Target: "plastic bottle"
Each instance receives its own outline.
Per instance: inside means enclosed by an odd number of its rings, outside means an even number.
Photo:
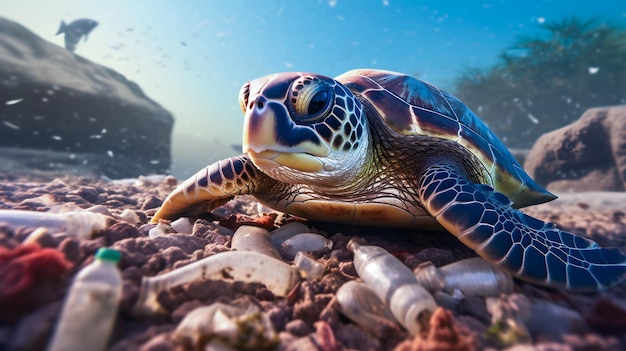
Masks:
[[[354,262],[355,268],[360,277],[390,309],[395,318],[413,335],[418,334],[424,324],[428,323],[430,316],[437,306],[431,294],[420,285],[410,269],[395,257],[381,247],[367,245],[363,246],[353,239],[347,243],[347,248],[354,253]]]
[[[225,281],[259,282],[265,285],[267,289],[277,296],[286,296],[299,281],[299,276],[297,268],[282,261],[261,253],[252,251],[228,251],[215,254],[163,274],[152,277],[143,277],[138,299],[133,309],[133,313],[138,316],[147,316],[164,312],[157,299],[159,293],[180,285],[202,280],[219,279]]]
[[[413,272],[419,283],[431,292],[443,291],[449,294],[453,293],[455,289],[461,291],[464,296],[491,296],[496,297],[502,294],[509,294],[513,292],[514,286],[512,278],[509,273],[479,257],[475,257],[457,261],[442,267],[436,268],[432,262],[425,262],[419,265]]]
[[[64,232],[68,235],[81,239],[90,239],[93,233],[101,231],[105,229],[107,224],[106,216],[98,213],[94,213],[86,211],[78,211],[62,213],[52,213],[21,210],[0,210],[0,222],[5,222],[14,228],[22,227],[32,228],[45,227],[49,232],[54,233]]]
[[[101,247],[96,254],[94,262],[82,269],[74,279],[66,299],[54,334],[48,348],[49,351],[82,350],[104,350],[107,345],[117,313],[122,293],[122,278],[117,266],[120,259],[120,253],[115,250]]]

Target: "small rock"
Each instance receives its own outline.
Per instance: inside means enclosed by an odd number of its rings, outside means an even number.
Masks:
[[[35,312],[20,320],[14,330],[11,340],[7,346],[7,350],[44,350],[48,341],[52,335],[54,325],[61,311],[63,301],[61,300],[46,305]]]
[[[116,242],[120,241],[124,239],[141,237],[142,236],[138,229],[132,225],[128,223],[124,222],[118,222],[109,227],[104,231],[103,235],[105,239],[108,247],[109,246]]]
[[[153,196],[149,196],[151,197],[146,198],[142,204],[141,206],[141,210],[144,210],[156,208],[161,206],[162,202],[163,201]]]
[[[296,336],[301,337],[309,334],[313,332],[313,328],[300,319],[294,319],[286,324],[285,327],[285,331],[290,333]]]

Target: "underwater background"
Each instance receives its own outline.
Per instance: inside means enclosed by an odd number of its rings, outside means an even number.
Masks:
[[[621,1],[608,0],[594,1],[355,1],[338,0],[322,1],[113,1],[101,2],[24,0],[3,3],[1,16],[24,26],[45,40],[64,47],[64,36],[55,34],[62,20],[69,23],[77,19],[92,19],[98,23],[85,40],[80,38],[74,54],[112,69],[138,85],[147,96],[173,115],[174,121],[171,137],[171,173],[179,178],[186,178],[202,167],[219,159],[240,153],[243,118],[237,99],[240,87],[249,80],[280,71],[305,71],[335,76],[353,68],[376,68],[402,72],[430,82],[461,97],[511,148],[529,149],[539,135],[574,121],[589,107],[624,104],[626,100],[626,45],[623,37],[626,24],[626,5]],[[0,129],[13,130],[16,122],[5,120]],[[151,127],[148,123],[141,137],[151,139]],[[153,135],[155,145],[162,136]],[[9,105],[1,104],[0,109],[9,109]],[[108,138],[117,137],[109,131]]]

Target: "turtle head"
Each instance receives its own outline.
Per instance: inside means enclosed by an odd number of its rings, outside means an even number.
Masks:
[[[245,115],[243,138],[243,150],[260,170],[276,180],[289,183],[320,183],[339,182],[344,179],[350,181],[366,161],[369,136],[367,132],[367,120],[361,103],[348,88],[331,78],[315,74],[303,73],[279,73],[254,80],[245,84],[241,89],[239,97],[241,107]]]

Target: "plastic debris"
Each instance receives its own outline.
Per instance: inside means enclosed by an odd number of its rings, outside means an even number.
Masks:
[[[370,245],[361,245],[353,238],[347,243],[347,248],[354,253],[354,263],[356,271],[363,280],[390,309],[396,320],[412,334],[417,335],[428,322],[431,315],[437,306],[431,294],[419,284],[412,272],[402,262],[382,248]]]
[[[381,300],[372,289],[369,288],[365,283],[354,281],[349,281],[342,285],[336,293],[336,298],[340,308],[340,312],[370,333],[379,334],[382,327],[391,324],[395,324],[395,318],[389,309]]]
[[[126,222],[132,225],[136,225],[136,224],[141,222],[140,218],[139,217],[134,210],[128,209],[124,209],[122,213],[121,213],[119,217]]]
[[[257,306],[251,304],[246,308],[236,307],[217,302],[211,305],[197,308],[190,312],[179,324],[173,334],[173,338],[184,345],[188,349],[203,350],[210,343],[218,343],[210,345],[243,350],[257,350],[273,348],[278,342],[278,338],[267,315],[261,312]]]
[[[51,213],[20,210],[0,210],[0,222],[4,222],[14,228],[24,227],[35,229],[39,227],[44,227],[52,234],[61,233],[81,239],[90,239],[93,234],[106,229],[107,218],[100,214],[86,211],[59,213]]]
[[[278,249],[282,257],[289,260],[293,260],[298,252],[317,252],[326,249],[331,250],[333,246],[332,240],[330,240],[319,234],[311,233],[301,233],[293,236],[281,243]]]
[[[310,232],[310,229],[305,225],[299,222],[291,222],[280,227],[270,232],[270,237],[274,245],[278,247],[286,240],[295,235],[302,233]]]
[[[458,261],[439,268],[435,267],[432,262],[425,262],[416,267],[413,272],[419,283],[432,293],[442,291],[448,294],[453,294],[456,289],[460,290],[464,296],[498,296],[503,293],[508,294],[512,293],[514,286],[512,278],[510,274],[479,257],[475,257]]]
[[[163,312],[163,308],[158,304],[157,297],[160,292],[177,286],[199,280],[218,279],[230,281],[257,282],[264,284],[268,290],[278,296],[285,296],[295,285],[300,280],[296,267],[261,253],[249,251],[229,251],[219,253],[205,258],[159,276],[143,278],[138,300],[134,308],[134,314],[139,315],[148,315]]]
[[[486,299],[487,309],[491,315],[492,324],[486,333],[487,337],[505,346],[532,340],[533,336],[537,336],[541,339],[559,339],[562,335],[586,333],[588,329],[584,319],[576,312],[551,302],[536,299],[532,299],[520,294],[502,295],[498,298],[492,297]]]
[[[279,260],[281,259],[279,252],[270,239],[269,232],[265,229],[260,227],[247,225],[241,225],[235,232],[232,238],[231,244],[231,248],[238,251],[252,251],[264,254]]]
[[[122,278],[117,266],[121,256],[118,251],[106,248],[100,248],[96,254],[94,261],[79,272],[74,279],[66,299],[54,333],[48,348],[49,351],[72,350],[104,350],[107,346],[116,317],[122,294]]]
[[[298,252],[294,259],[294,264],[298,269],[302,277],[310,281],[317,280],[321,279],[326,269],[325,264],[311,257],[307,254],[303,252]]]
[[[184,234],[190,234],[192,233],[193,225],[187,217],[182,217],[170,223],[170,225],[177,233]]]

